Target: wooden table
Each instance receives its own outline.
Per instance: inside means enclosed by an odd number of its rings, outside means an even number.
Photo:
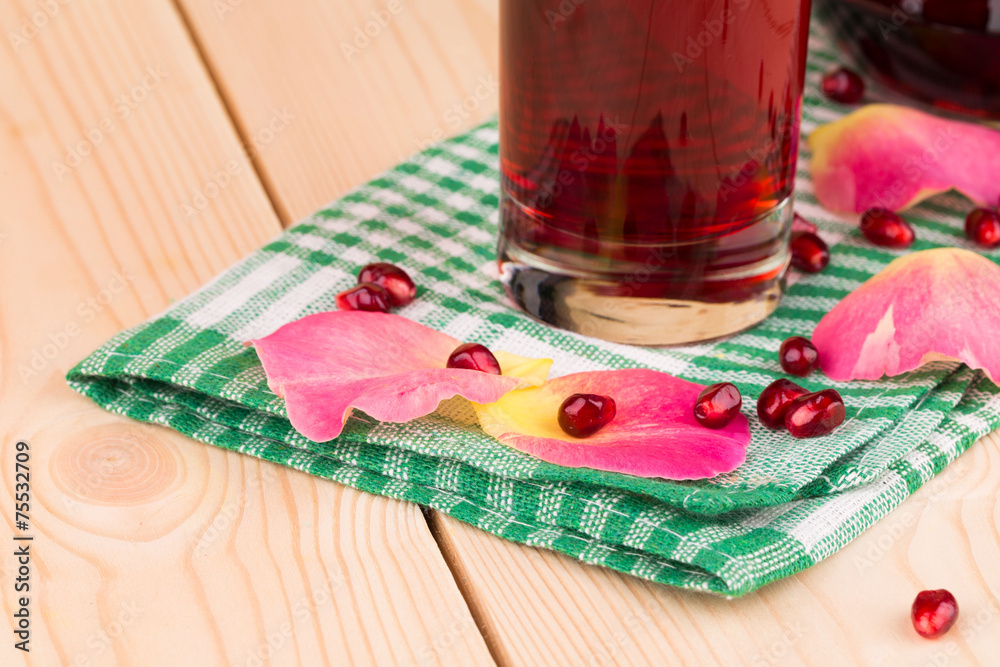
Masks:
[[[291,223],[432,141],[470,126],[496,111],[497,0],[285,0],[0,0],[0,250],[0,404],[2,516],[14,536],[16,442],[30,444],[31,493],[30,654],[14,649],[17,567],[14,540],[0,548],[3,623],[1,665],[559,664],[565,665],[648,664],[996,664],[1000,635],[1000,438],[991,436],[849,547],[810,570],[736,602],[685,593],[501,540],[442,515],[201,444],[168,430],[110,415],[65,386],[67,369],[112,334],[147,318],[187,294]],[[910,628],[907,611],[916,591],[947,586],[963,608],[959,626],[939,642],[920,640]]]

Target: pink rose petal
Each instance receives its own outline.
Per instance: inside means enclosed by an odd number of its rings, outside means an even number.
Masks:
[[[971,251],[954,248],[941,248],[913,253],[895,260],[886,268],[844,299],[819,322],[811,339],[819,351],[820,367],[833,380],[867,379],[874,380],[911,371],[932,360],[949,359],[958,360],[973,368],[984,370],[991,379],[1000,379],[1000,266]]]
[[[352,409],[356,408],[381,421],[406,422],[433,412],[440,401],[459,395],[473,401],[485,403],[496,401],[520,383],[518,377],[484,373],[479,371],[445,368],[449,355],[461,341],[397,315],[354,311],[337,311],[311,315],[286,325],[264,338],[252,341],[264,367],[270,388],[285,399],[289,419],[297,431],[314,441],[323,442],[338,437]],[[506,355],[504,359],[518,363],[537,379],[539,364],[514,355]],[[543,363],[545,374],[549,367]]]
[[[883,104],[866,106],[813,132],[807,140],[813,153],[811,164],[815,193],[821,204],[831,210],[861,212],[877,206],[897,211],[907,208],[935,194],[954,188],[981,205],[996,206],[1000,197],[1000,133],[982,125],[945,119],[905,107]]]
[[[539,387],[512,391],[493,404],[474,406],[485,431],[505,444],[549,462],[570,467],[585,467],[636,475],[681,480],[705,478],[733,470],[744,461],[750,438],[748,419],[741,415],[723,429],[713,430],[699,425],[693,417],[693,405],[703,386],[652,370],[632,369],[579,373],[556,378]],[[557,422],[558,409],[565,398],[574,393],[598,394],[613,397],[617,406],[616,418],[596,434],[584,439],[575,438],[562,431]]]

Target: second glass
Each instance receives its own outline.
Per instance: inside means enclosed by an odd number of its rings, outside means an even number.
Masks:
[[[759,322],[778,306],[786,269],[811,0],[505,0],[501,0],[501,94],[500,137],[502,191],[499,257],[504,287],[519,307],[544,322],[609,340],[648,345],[691,343],[731,334]]]

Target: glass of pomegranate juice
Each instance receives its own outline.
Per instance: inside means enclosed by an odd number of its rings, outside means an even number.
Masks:
[[[645,345],[683,344],[726,336],[757,323],[773,311],[780,300],[787,263],[810,5],[806,0],[501,0],[501,77],[500,152],[502,172],[501,228],[498,253],[504,289],[520,308],[541,321],[603,339]]]

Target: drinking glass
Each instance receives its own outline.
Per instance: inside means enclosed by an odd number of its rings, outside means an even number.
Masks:
[[[833,27],[840,41],[859,63],[866,65],[869,72],[882,83],[943,110],[1000,120],[1000,0],[825,0],[817,5],[818,14]]]
[[[811,0],[501,0],[501,76],[500,147],[502,190],[498,254],[502,281],[510,298],[529,315],[553,325],[613,341],[651,345],[682,344],[722,337],[749,327],[771,314],[781,297],[787,264]]]

